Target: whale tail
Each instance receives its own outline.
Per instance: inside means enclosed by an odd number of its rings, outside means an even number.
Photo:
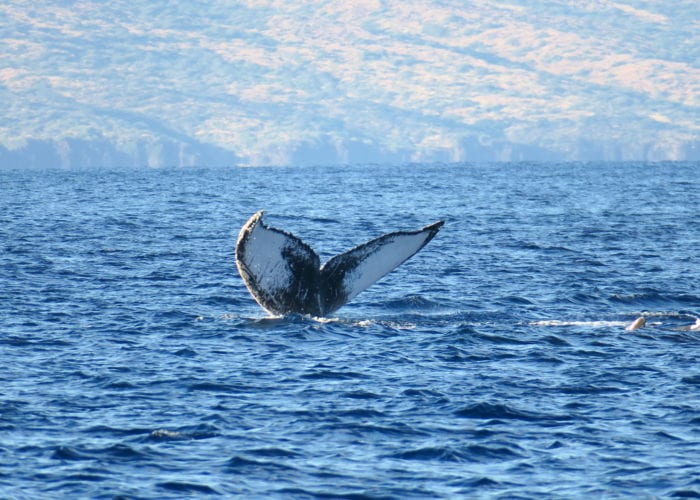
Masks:
[[[265,225],[262,220],[263,211],[259,211],[250,218],[240,231],[236,246],[236,261],[237,267],[248,289],[257,302],[270,313],[281,315],[291,313],[309,314],[321,317],[332,313],[415,254],[435,236],[445,222],[441,220],[416,231],[399,231],[386,234],[336,256],[321,266],[319,257],[312,248],[293,234]]]

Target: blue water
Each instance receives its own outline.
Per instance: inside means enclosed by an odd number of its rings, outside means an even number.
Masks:
[[[700,316],[700,164],[576,164],[417,165],[389,167],[119,170],[115,171],[0,171],[0,498],[176,498],[215,495],[255,498],[579,498],[700,497],[700,331],[682,330]],[[233,251],[238,229],[258,209],[267,209],[267,223],[299,235],[325,259],[385,232],[447,220],[440,234],[416,256],[325,321],[302,317],[268,318],[248,293],[234,266]],[[642,315],[647,327],[626,332],[624,326]]]

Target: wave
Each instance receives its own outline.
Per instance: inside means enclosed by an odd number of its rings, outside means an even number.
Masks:
[[[271,491],[271,496],[275,498],[301,498],[324,499],[361,500],[393,500],[402,496],[378,494],[372,493],[365,493],[363,487],[359,491],[336,487],[328,490],[324,490],[304,488],[287,487]]]
[[[682,308],[687,307],[700,308],[700,296],[689,294],[674,294],[667,292],[663,292],[653,289],[647,289],[640,292],[629,294],[613,294],[607,299],[612,303],[628,305],[646,306],[652,309],[663,308],[668,308],[669,305],[675,305]]]
[[[292,458],[299,457],[300,454],[291,450],[286,449],[282,448],[270,447],[266,447],[264,448],[254,448],[245,450],[246,454],[264,457],[273,458]]]
[[[203,391],[226,394],[251,393],[255,392],[260,389],[254,386],[243,384],[224,383],[204,381],[193,383],[187,387],[189,391]]]
[[[539,320],[527,323],[532,326],[546,326],[560,327],[573,326],[598,327],[625,327],[630,323],[627,321],[607,321],[603,320],[585,321],[548,320]]]
[[[200,424],[193,426],[185,426],[177,427],[173,430],[160,428],[150,432],[147,438],[148,441],[170,441],[193,440],[201,440],[221,436],[221,430],[216,426],[209,424]]]
[[[395,311],[417,311],[441,309],[445,306],[440,302],[427,298],[421,295],[412,294],[400,298],[377,302],[369,305],[371,308],[379,308],[383,310]]]
[[[304,373],[299,378],[310,380],[344,380],[363,379],[367,378],[367,375],[362,373],[350,371],[336,371],[324,369],[320,369]]]
[[[476,444],[464,446],[465,447],[456,448],[449,446],[436,446],[426,447],[394,453],[389,456],[392,458],[406,460],[453,462],[481,462],[485,460],[512,460],[522,458],[524,455],[510,447],[504,446],[495,446]]]
[[[569,415],[561,415],[545,414],[521,410],[517,410],[505,404],[483,402],[467,406],[454,412],[455,415],[462,418],[496,420],[514,420],[537,421],[566,421],[574,419]]]
[[[254,459],[239,455],[235,455],[226,462],[226,469],[230,472],[234,472],[240,474],[245,474],[252,469],[256,470],[263,469],[275,469],[289,471],[294,471],[296,468],[280,461]],[[276,456],[273,458],[294,458],[292,457],[282,457]]]
[[[164,482],[157,483],[157,486],[162,489],[183,494],[212,494],[219,495],[220,493],[215,489],[205,484],[177,481],[166,481]]]
[[[629,326],[631,322],[641,317],[646,320],[644,329],[655,328],[660,328],[678,330],[693,330],[698,318],[695,314],[686,312],[672,311],[643,311],[638,311],[623,313],[615,315],[624,319],[575,320],[546,319],[530,321],[527,324],[531,326],[552,327],[577,327],[600,328],[625,328]]]
[[[57,446],[54,450],[51,456],[53,459],[69,461],[94,460],[111,460],[115,459],[128,461],[129,460],[136,460],[147,459],[150,453],[146,453],[126,444],[118,443],[102,448],[94,448],[74,446]]]
[[[355,436],[361,436],[365,439],[372,439],[374,435],[379,436],[383,436],[379,439],[394,438],[400,436],[407,438],[414,436],[430,436],[428,432],[399,421],[395,421],[385,424],[380,424],[376,422],[385,422],[389,420],[389,416],[385,413],[371,410],[367,411],[362,410],[352,411],[328,413],[334,417],[339,416],[344,417],[337,422],[321,425],[319,429],[333,433],[340,433],[349,434]],[[352,421],[354,417],[359,421]]]

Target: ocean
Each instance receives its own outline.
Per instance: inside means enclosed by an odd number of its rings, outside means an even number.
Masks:
[[[700,164],[696,163],[518,163],[272,168],[218,168],[0,171],[0,499],[86,498],[157,499],[190,497],[399,499],[416,498],[700,498],[700,331],[689,329],[700,315]],[[267,224],[292,232],[311,245],[324,260],[388,231],[413,230],[438,220],[447,221],[437,236],[419,253],[328,318],[268,317],[252,298],[236,270],[233,250],[239,229],[254,212],[265,209]],[[630,332],[624,327],[643,316],[645,327]]]

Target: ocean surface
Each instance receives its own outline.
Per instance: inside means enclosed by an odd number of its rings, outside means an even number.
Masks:
[[[700,498],[700,331],[687,329],[700,315],[700,163],[487,164],[326,167],[0,171],[0,499],[201,497],[402,499],[419,498]],[[234,264],[234,245],[240,227],[256,210],[267,210],[266,223],[298,234],[325,259],[388,231],[416,229],[443,218],[446,226],[422,251],[329,318],[268,317],[246,290]],[[640,316],[648,321],[644,328],[627,332],[624,327]]]

